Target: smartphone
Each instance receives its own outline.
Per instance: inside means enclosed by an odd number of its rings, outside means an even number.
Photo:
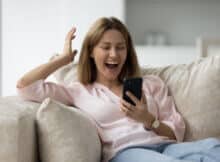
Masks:
[[[125,79],[123,83],[123,99],[135,106],[135,104],[126,94],[127,91],[129,91],[140,100],[142,95],[142,78],[140,77],[136,77],[138,78],[133,78]]]

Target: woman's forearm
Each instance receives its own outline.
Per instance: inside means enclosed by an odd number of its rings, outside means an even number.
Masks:
[[[33,69],[25,74],[18,80],[17,84],[17,88],[22,88],[29,85],[34,82],[41,79],[45,79],[51,74],[59,68],[69,63],[71,59],[69,57],[65,56],[61,56],[47,63],[41,65]]]

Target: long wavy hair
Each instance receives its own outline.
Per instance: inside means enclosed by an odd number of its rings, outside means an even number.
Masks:
[[[90,56],[93,51],[94,47],[98,44],[101,39],[103,35],[107,30],[114,29],[120,32],[123,36],[126,42],[127,53],[127,57],[120,73],[118,79],[121,83],[125,78],[135,77],[140,76],[140,69],[131,36],[125,25],[118,19],[114,17],[104,17],[100,18],[92,25],[90,29],[87,33],[84,40],[81,48],[79,61],[77,69],[78,75],[78,80],[83,84],[88,84],[92,83],[96,80],[97,76],[97,69],[94,60]]]

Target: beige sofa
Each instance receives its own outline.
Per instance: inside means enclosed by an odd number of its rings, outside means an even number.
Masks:
[[[12,97],[5,97],[0,99],[0,162],[56,162],[60,161],[67,162],[95,162],[100,161],[101,150],[101,146],[99,138],[92,119],[78,109],[73,109],[49,98],[45,99],[43,103],[37,103],[24,101],[16,95]],[[214,56],[197,60],[190,64],[186,65],[172,65],[164,67],[159,67],[155,68],[149,67],[143,67],[143,74],[152,74],[159,75],[168,85],[170,92],[173,96],[178,110],[183,116],[186,123],[187,129],[185,136],[185,141],[195,140],[210,137],[220,137],[220,56]],[[75,65],[71,64],[63,68],[58,70],[55,74],[59,82],[69,84],[75,75]]]

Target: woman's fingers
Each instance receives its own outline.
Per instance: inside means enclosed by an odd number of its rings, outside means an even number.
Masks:
[[[75,55],[76,55],[78,51],[77,50],[73,50],[72,54],[73,53]]]
[[[66,37],[66,41],[69,41],[73,39],[74,37],[75,39],[75,35],[74,35],[76,31],[76,27],[73,27],[68,33]]]
[[[77,50],[73,50],[72,55],[73,58],[71,59],[73,60],[78,51]]]
[[[140,102],[138,98],[131,93],[132,92],[127,91],[126,94],[135,104],[136,105],[138,105],[139,101]]]
[[[131,115],[133,112],[129,109],[126,107],[122,105],[121,105],[120,109],[121,107],[121,111],[122,111],[127,115]]]
[[[131,104],[122,99],[121,102],[122,106],[126,109],[130,111],[133,111],[135,107]]]
[[[74,26],[68,33],[66,37],[65,43],[64,46],[64,51],[63,49],[64,54],[71,54],[72,52],[72,41],[75,37],[75,35],[74,35],[76,31],[76,29]]]

